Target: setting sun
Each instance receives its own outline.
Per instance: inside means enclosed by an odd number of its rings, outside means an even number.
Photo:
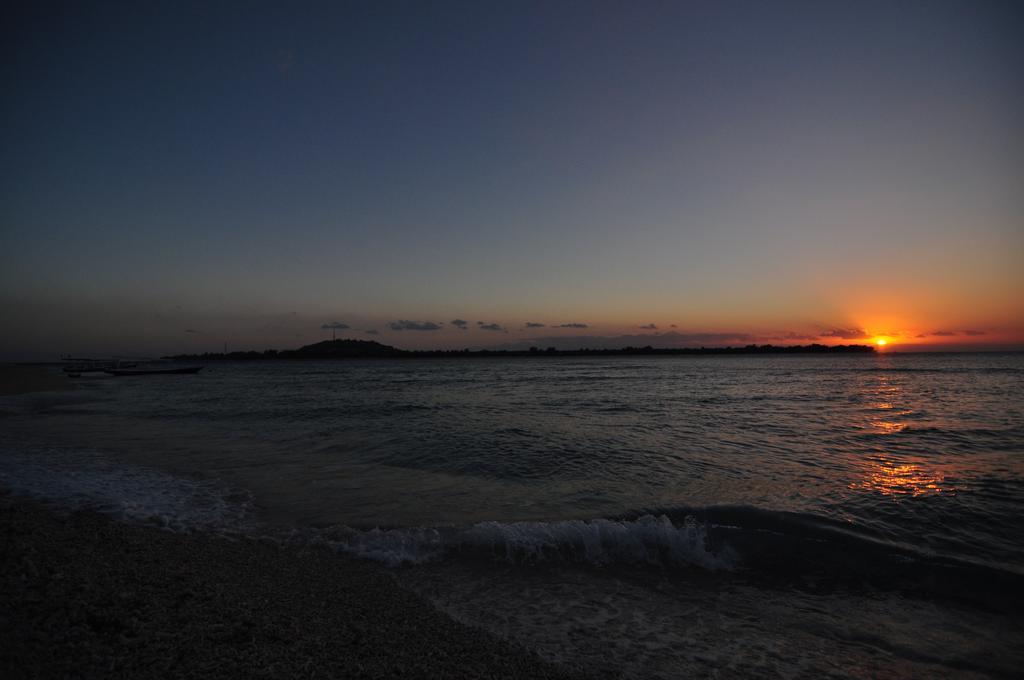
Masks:
[[[879,338],[875,340],[875,344],[879,347],[883,347],[887,345],[888,341],[883,338]]]

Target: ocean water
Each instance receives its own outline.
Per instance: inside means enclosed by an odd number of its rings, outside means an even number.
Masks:
[[[1024,663],[1024,354],[879,354],[872,356],[637,357],[214,363],[198,375],[81,379],[77,390],[0,398],[0,488],[70,507],[86,507],[175,530],[268,536],[286,542],[312,542],[385,563],[402,585],[420,593],[458,619],[527,644],[551,660],[628,678],[755,675],[773,677],[1013,677]]]

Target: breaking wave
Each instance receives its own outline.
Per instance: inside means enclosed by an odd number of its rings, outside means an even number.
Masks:
[[[112,463],[98,453],[87,449],[37,450],[16,450],[0,445],[0,487],[12,494],[50,503],[66,509],[98,512],[126,521],[156,525],[176,532],[205,531],[223,534],[256,536],[290,542],[322,543],[340,552],[393,565],[421,563],[455,555],[529,564],[564,562],[595,565],[632,564],[663,565],[693,565],[711,569],[730,567],[729,555],[710,552],[706,527],[689,516],[675,523],[665,515],[648,515],[622,520],[601,519],[542,522],[483,522],[467,527],[426,527],[360,530],[344,526],[321,529],[294,529],[286,531],[258,522],[251,496],[218,482],[189,479],[146,468]]]
[[[66,509],[99,512],[123,521],[147,524],[178,532],[201,532],[269,539],[285,544],[321,545],[340,553],[398,566],[457,559],[520,565],[574,565],[684,572],[689,568],[740,573],[773,586],[808,587],[813,584],[843,587],[940,591],[950,595],[988,602],[993,591],[1012,594],[1012,601],[1024,600],[1024,574],[1017,566],[926,552],[851,523],[813,514],[776,511],[748,506],[679,507],[641,510],[615,518],[514,522],[489,521],[463,526],[358,529],[343,525],[321,528],[282,528],[259,521],[251,495],[216,481],[193,480],[146,468],[115,464],[89,449],[16,451],[0,442],[0,489],[17,496],[28,497]]]
[[[674,566],[693,565],[708,569],[730,568],[733,564],[728,550],[715,553],[708,548],[707,528],[691,517],[676,525],[666,516],[645,515],[632,520],[591,519],[544,522],[482,522],[466,528],[424,528],[359,531],[348,529],[336,530],[326,541],[341,552],[394,565],[432,561],[452,554],[497,560],[517,564],[574,563],[599,566],[616,565],[651,565]]]

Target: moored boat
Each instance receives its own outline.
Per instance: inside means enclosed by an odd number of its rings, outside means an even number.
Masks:
[[[104,374],[113,369],[128,369],[137,366],[136,362],[116,358],[106,359],[77,358],[73,357],[62,357],[65,364],[62,371],[70,377],[75,378],[80,377],[84,374]]]

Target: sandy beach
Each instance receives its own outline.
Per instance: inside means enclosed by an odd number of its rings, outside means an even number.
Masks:
[[[0,364],[0,396],[5,396],[42,391],[74,389],[74,385],[69,379],[55,370],[39,366],[11,364]]]
[[[525,649],[456,622],[397,585],[382,567],[314,548],[283,548],[268,542],[227,539],[199,534],[185,536],[154,528],[121,524],[91,513],[66,514],[6,496],[0,502],[0,676],[8,678],[156,678],[179,677],[236,678],[269,677],[292,678],[565,678],[572,674],[545,663]]]

